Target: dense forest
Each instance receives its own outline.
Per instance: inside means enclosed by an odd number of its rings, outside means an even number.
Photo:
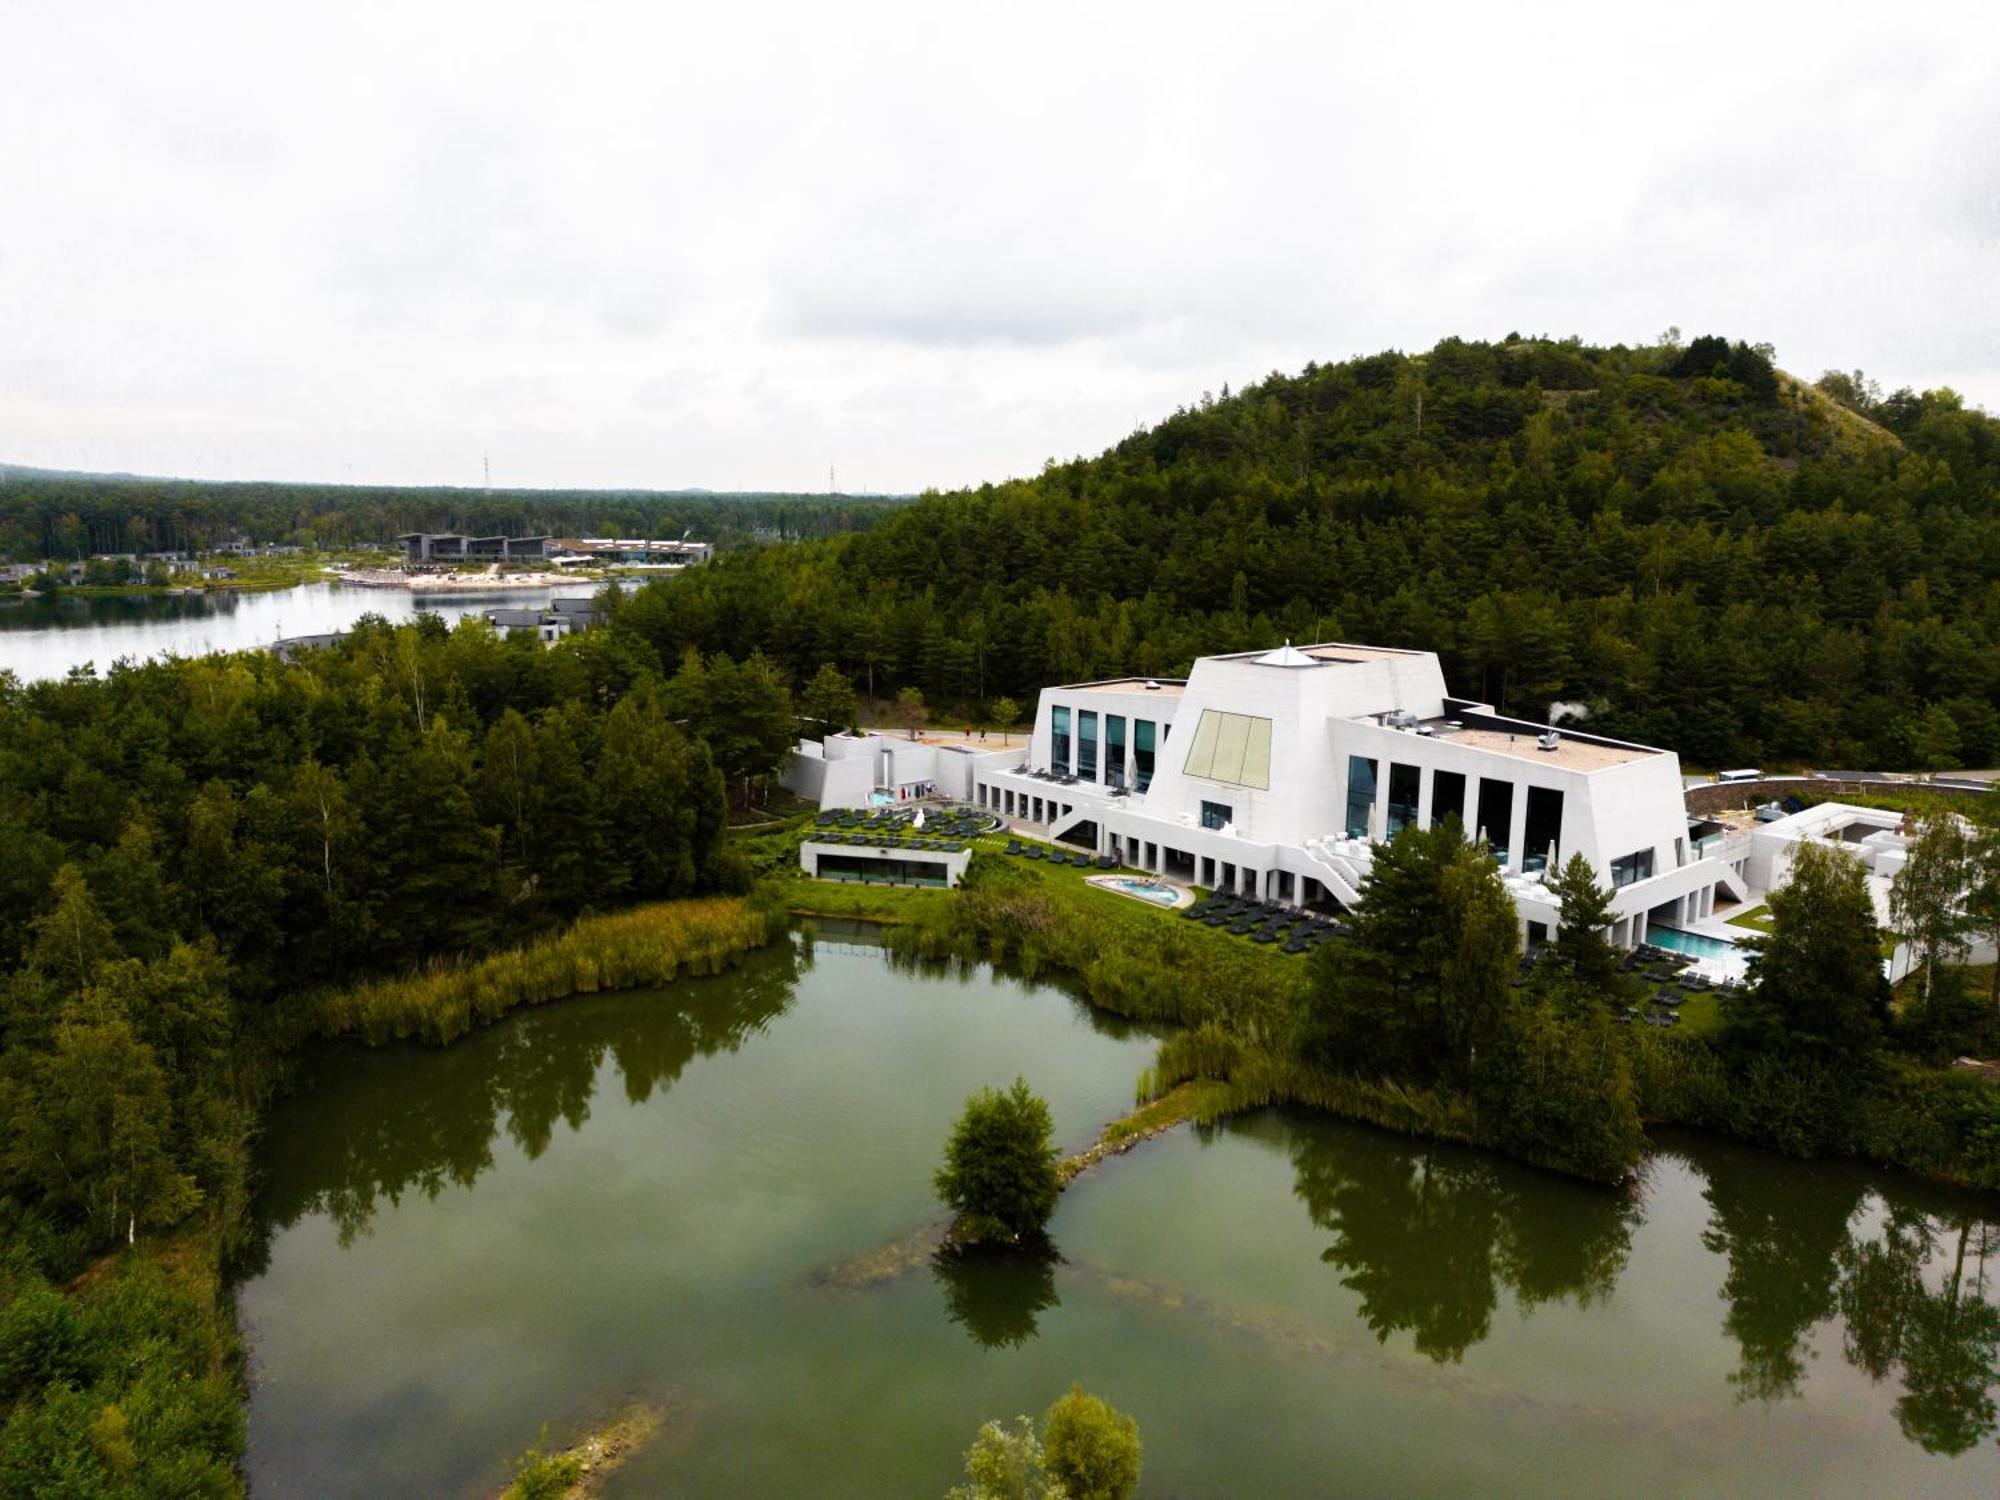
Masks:
[[[1425,354],[1382,353],[1207,397],[1096,458],[1051,466],[1033,479],[920,498],[860,535],[724,558],[699,576],[641,593],[622,622],[669,660],[682,649],[764,651],[799,680],[832,660],[875,696],[915,685],[933,705],[976,706],[1055,682],[1122,673],[1177,674],[1199,653],[1310,639],[1343,639],[1437,649],[1454,688],[1529,717],[1577,704],[1600,731],[1675,748],[1693,763],[1945,768],[2000,760],[2000,424],[1947,390],[1880,396],[1862,375],[1830,374],[1810,388],[1774,370],[1769,351],[1710,337],[1634,349],[1515,337],[1493,344],[1447,340]]]
[[[314,987],[512,946],[590,910],[746,886],[749,876],[723,842],[728,796],[770,765],[795,730],[787,688],[764,662],[688,656],[668,669],[601,631],[553,647],[423,615],[409,626],[368,619],[334,647],[288,662],[262,653],[163,661],[24,687],[0,671],[0,1495],[236,1494],[241,1415],[226,1320],[214,1307],[213,1256],[241,1232],[249,1138],[303,1003]],[[142,1255],[114,1274],[92,1265],[101,1250],[170,1235],[179,1280]],[[80,1273],[99,1289],[79,1299],[52,1290]]]
[[[826,537],[867,528],[894,497],[801,494],[620,491],[531,491],[219,482],[55,473],[0,465],[0,561],[75,560],[94,553],[201,550],[241,538],[257,544],[300,544],[332,549],[387,542],[405,531],[457,531],[483,535],[603,535],[668,539],[686,532],[720,546]]]

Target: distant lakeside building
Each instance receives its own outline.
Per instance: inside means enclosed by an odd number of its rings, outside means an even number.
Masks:
[[[478,537],[455,533],[431,533],[413,532],[399,535],[396,540],[404,549],[406,562],[414,564],[543,560],[548,555],[550,539],[547,535],[523,537],[489,536]]]
[[[550,560],[558,566],[612,566],[640,570],[673,570],[705,563],[712,558],[714,549],[711,543],[693,541],[597,538],[562,538],[551,544]]]
[[[1612,893],[1612,940],[1634,947],[1656,926],[1680,929],[1712,917],[1716,902],[1746,899],[1743,864],[1707,855],[1693,840],[1677,755],[1665,750],[1504,717],[1485,704],[1449,695],[1436,653],[1330,643],[1199,658],[1187,680],[1124,678],[1043,689],[1025,751],[968,744],[917,744],[881,735],[802,742],[786,775],[794,791],[835,807],[907,798],[920,785],[1132,866],[1184,882],[1299,905],[1356,905],[1377,845],[1411,824],[1429,828],[1452,818],[1492,851],[1531,943],[1552,935],[1560,909],[1543,881],[1563,860],[1580,853]]]

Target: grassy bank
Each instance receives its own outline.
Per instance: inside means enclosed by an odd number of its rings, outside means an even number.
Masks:
[[[741,898],[727,897],[656,903],[613,915],[584,918],[556,936],[472,962],[439,961],[414,974],[318,995],[305,1003],[304,1030],[323,1036],[354,1034],[372,1045],[411,1037],[443,1045],[517,1008],[600,991],[660,986],[682,976],[718,973],[746,951],[763,945],[783,930],[783,909]]]
[[[891,946],[910,957],[996,962],[1030,979],[1047,972],[1071,976],[1094,1005],[1129,1018],[1193,1027],[1211,1021],[1260,1046],[1284,1042],[1305,990],[1305,960],[1175,917],[1155,907],[1088,885],[1083,871],[1003,857],[981,849],[959,892],[908,891],[802,882],[788,896],[794,907],[834,905],[834,914],[892,921]]]
[[[242,1493],[234,1458],[242,1451],[244,1424],[241,1346],[218,1274],[214,1231],[204,1227],[165,1238],[144,1237],[99,1259],[66,1287],[58,1287],[13,1262],[0,1271],[0,1409],[10,1411],[0,1452],[0,1497],[116,1495],[219,1497]]]
[[[1552,1153],[1498,1141],[1471,1095],[1314,1069],[1298,1061],[1293,1041],[1309,978],[1307,962],[1090,887],[1080,871],[999,856],[987,839],[959,892],[853,886],[797,879],[782,882],[784,901],[796,913],[884,922],[892,950],[915,958],[995,962],[1023,975],[1060,974],[1074,981],[1092,1003],[1123,1016],[1178,1025],[1142,1086],[1142,1099],[1159,1099],[1191,1081],[1217,1085],[1190,1097],[1188,1118],[1206,1119],[1274,1103],[1298,1104],[1402,1133],[1474,1144],[1563,1169]],[[1717,1046],[1723,1019],[1712,996],[1689,1002],[1677,1032],[1617,1027],[1618,1045],[1627,1051],[1640,1114],[1645,1123],[1706,1129],[1798,1156],[1850,1155],[1958,1185],[2000,1190],[2000,1089],[1970,1074],[1945,1072],[1887,1056],[1860,1080],[1833,1079],[1792,1058],[1732,1068]]]

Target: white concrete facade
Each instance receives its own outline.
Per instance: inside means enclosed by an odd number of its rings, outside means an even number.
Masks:
[[[827,808],[858,808],[912,801],[927,796],[968,803],[974,800],[975,772],[979,766],[1018,763],[1019,749],[981,752],[962,745],[936,744],[876,733],[842,734],[821,741],[799,740],[779,782],[799,796]]]
[[[1200,658],[1185,682],[1123,679],[1044,689],[1025,754],[981,757],[971,801],[1057,837],[1077,835],[1125,863],[1209,887],[1225,887],[1291,903],[1356,902],[1377,844],[1409,822],[1425,827],[1453,815],[1494,849],[1529,934],[1554,932],[1560,914],[1541,876],[1576,852],[1614,889],[1614,941],[1636,945],[1654,923],[1680,927],[1711,915],[1719,888],[1740,900],[1738,872],[1692,847],[1677,757],[1670,752],[1503,718],[1484,705],[1450,696],[1434,653],[1334,644]]]

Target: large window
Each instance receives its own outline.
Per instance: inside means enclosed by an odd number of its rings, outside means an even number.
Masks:
[[[1105,755],[1104,780],[1107,786],[1116,788],[1126,785],[1126,719],[1121,716],[1105,716]]]
[[[1421,782],[1421,767],[1392,762],[1389,774],[1386,832],[1391,838],[1402,829],[1417,822]]]
[[[1071,764],[1071,710],[1064,706],[1054,706],[1051,712],[1051,770],[1059,774],[1067,774]]]
[[[1183,768],[1188,775],[1259,789],[1268,789],[1271,729],[1270,719],[1205,709],[1200,715]]]
[[[1431,826],[1436,827],[1449,818],[1456,818],[1462,826],[1465,822],[1466,776],[1461,773],[1440,770],[1434,773],[1431,812]]]
[[[1652,877],[1654,873],[1654,852],[1650,847],[1613,860],[1610,868],[1613,888],[1620,888]]]
[[[1078,749],[1076,773],[1081,779],[1095,781],[1098,773],[1098,714],[1093,711],[1081,711],[1078,716]]]
[[[1531,785],[1527,790],[1522,868],[1529,873],[1539,873],[1549,868],[1551,851],[1560,839],[1563,810],[1563,795],[1562,791]]]
[[[1155,768],[1155,738],[1156,726],[1154,721],[1135,720],[1135,789],[1142,793],[1149,788]]]
[[[1365,838],[1370,837],[1376,788],[1377,761],[1363,757],[1349,756],[1346,830],[1348,837]]]
[[[1210,829],[1219,829],[1233,822],[1233,808],[1227,805],[1205,800],[1201,802],[1201,826]]]
[[[1475,836],[1483,836],[1495,857],[1503,866],[1508,864],[1514,787],[1510,781],[1480,778],[1477,819],[1474,830]]]

